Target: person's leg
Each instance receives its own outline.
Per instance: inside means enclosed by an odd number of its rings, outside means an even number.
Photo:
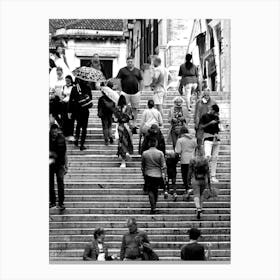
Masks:
[[[174,132],[176,131],[171,130],[171,137],[174,151],[175,149],[176,144],[178,137],[178,135]]]
[[[184,185],[185,189],[186,193],[187,192],[189,188],[188,179],[188,169],[189,165],[187,164],[181,164],[181,172]]]
[[[82,124],[82,129],[81,142],[80,147],[84,147],[84,145],[87,133],[88,120],[89,116],[89,112],[88,110],[83,113]]]
[[[212,149],[211,162],[210,160],[211,164],[211,176],[213,180],[217,181],[216,176],[216,171],[218,155],[219,151],[220,143],[219,141],[215,141],[213,144]]]
[[[75,145],[78,146],[78,142],[80,137],[81,123],[82,121],[81,116],[79,113],[76,117],[77,124],[76,124],[75,139]]]
[[[212,151],[213,141],[211,141],[205,140],[204,143],[204,149],[205,157],[206,157],[208,161],[210,161],[212,153]]]
[[[136,93],[136,94],[130,96],[130,100],[132,109],[132,111],[134,118],[133,122],[132,122],[135,127],[137,123],[138,111],[140,99],[140,93]]]
[[[102,126],[103,133],[105,144],[108,144],[109,140],[109,134],[108,123],[108,119],[107,117],[103,117],[101,118]]]
[[[108,129],[108,136],[111,144],[113,143],[113,139],[112,134],[113,136],[112,131],[112,115],[109,115],[107,119]]]
[[[62,206],[64,203],[64,177],[65,171],[64,166],[59,166],[58,168],[57,166],[56,173],[57,180],[58,192],[59,206]]]
[[[55,175],[54,168],[54,164],[51,164],[49,167],[49,198],[50,206],[55,206],[56,202],[56,197],[54,185],[54,173]]]
[[[190,104],[191,106],[190,102],[191,92],[192,89],[191,84],[186,84],[183,88],[183,93],[185,97],[186,105],[188,110],[190,110]]]

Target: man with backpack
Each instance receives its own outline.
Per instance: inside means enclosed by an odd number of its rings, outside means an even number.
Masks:
[[[112,130],[112,116],[115,108],[115,104],[101,89],[102,95],[98,101],[98,117],[101,118],[104,138],[105,144],[106,146],[113,143]]]
[[[200,218],[202,211],[203,198],[202,194],[206,187],[211,188],[210,177],[210,175],[208,161],[204,156],[204,153],[202,148],[199,145],[196,149],[196,154],[195,158],[191,159],[189,164],[188,177],[188,181],[191,182],[192,188],[193,189],[194,201],[196,208],[197,219],[201,219]]]

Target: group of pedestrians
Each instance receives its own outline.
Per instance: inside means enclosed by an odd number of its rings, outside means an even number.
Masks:
[[[146,232],[138,229],[137,222],[134,217],[130,217],[127,221],[128,232],[123,235],[119,254],[114,254],[110,255],[108,247],[105,241],[106,235],[104,228],[98,228],[94,230],[93,239],[90,243],[86,244],[83,255],[83,261],[111,261],[115,260],[124,261],[158,261],[159,257],[158,256],[152,247],[150,241]],[[200,230],[196,228],[191,228],[189,231],[189,243],[182,246],[180,252],[181,260],[186,261],[204,261],[210,259],[210,243],[205,246],[197,242],[201,234]]]

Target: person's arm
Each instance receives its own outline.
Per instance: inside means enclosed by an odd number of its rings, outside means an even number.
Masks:
[[[139,85],[139,91],[141,92],[142,91],[144,87],[144,83],[143,78],[141,71],[139,71],[139,79],[138,77]]]
[[[167,175],[167,170],[165,158],[163,152],[161,155],[161,166],[163,178],[166,179]]]
[[[209,261],[211,257],[211,245],[209,242],[206,246],[205,253],[204,251],[205,256],[205,260]]]
[[[143,176],[145,175],[145,158],[143,154],[142,155],[141,164],[141,168]],[[142,152],[143,150],[144,146],[143,148],[144,145],[142,145]],[[142,143],[144,144],[144,142]],[[145,139],[144,140],[145,142]]]
[[[215,120],[211,120],[211,121],[205,124],[201,124],[201,128],[204,129],[210,125],[215,124],[218,122]]]
[[[180,155],[182,152],[181,142],[179,141],[177,141],[175,147],[175,153]]]
[[[194,160],[191,160],[189,165],[188,176],[188,182],[192,182],[191,181],[194,171]]]
[[[69,70],[70,70],[70,67],[69,66],[65,55],[63,55],[64,61]]]
[[[103,108],[102,107],[102,99],[101,96],[98,100],[97,110],[97,114],[100,119],[102,113],[101,113]]]
[[[122,242],[120,252],[120,260],[123,260],[125,256],[125,246],[126,248],[125,244],[126,246],[125,238],[125,234],[122,239]]]
[[[207,181],[208,183],[208,187],[211,188],[211,183],[210,174],[210,170],[209,165],[207,160],[205,158],[205,164],[207,165],[206,170]]]
[[[159,126],[162,127],[163,123],[163,119],[161,114],[158,110],[158,118]]]

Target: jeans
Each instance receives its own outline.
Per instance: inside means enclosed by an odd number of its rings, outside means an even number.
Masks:
[[[89,114],[89,110],[83,110],[85,111],[80,111],[76,116],[77,123],[76,127],[76,131],[75,135],[76,141],[78,141],[80,136],[80,131],[82,128],[82,132],[80,145],[83,146],[85,142],[87,131],[88,122]]]
[[[189,182],[188,178],[189,164],[181,164],[181,172],[184,185],[186,191],[188,191],[189,187],[190,189],[191,182]]]
[[[158,189],[159,187],[163,187],[164,184],[163,179],[162,177],[151,177],[146,175],[145,178],[145,183],[147,187],[149,198],[150,203],[151,207],[151,210],[155,210],[156,209],[156,205],[158,198]]]
[[[54,175],[56,175],[57,182],[58,196],[59,201],[59,205],[62,205],[64,202],[64,179],[65,169],[63,165],[57,166],[55,164],[51,164],[49,168],[49,177],[50,175],[49,182],[49,195],[50,195],[49,199],[51,204],[55,204],[56,202],[56,197],[54,185]]]
[[[110,115],[111,116],[103,117],[101,118],[102,124],[102,126],[104,138],[105,141],[108,142],[109,138],[112,138],[112,116]]]
[[[171,133],[171,137],[173,146],[174,151],[175,149],[175,147],[179,136],[180,135],[176,134],[176,132],[172,129],[170,133]]]
[[[204,147],[205,157],[209,159],[209,161],[210,173],[211,177],[216,177],[216,172],[218,153],[219,153],[220,141],[213,141],[205,140],[204,143]]]
[[[183,92],[186,97],[186,102],[188,110],[189,109],[191,104],[190,102],[192,90],[193,91],[194,89],[195,91],[198,85],[197,83],[189,83],[187,84],[183,87]]]

